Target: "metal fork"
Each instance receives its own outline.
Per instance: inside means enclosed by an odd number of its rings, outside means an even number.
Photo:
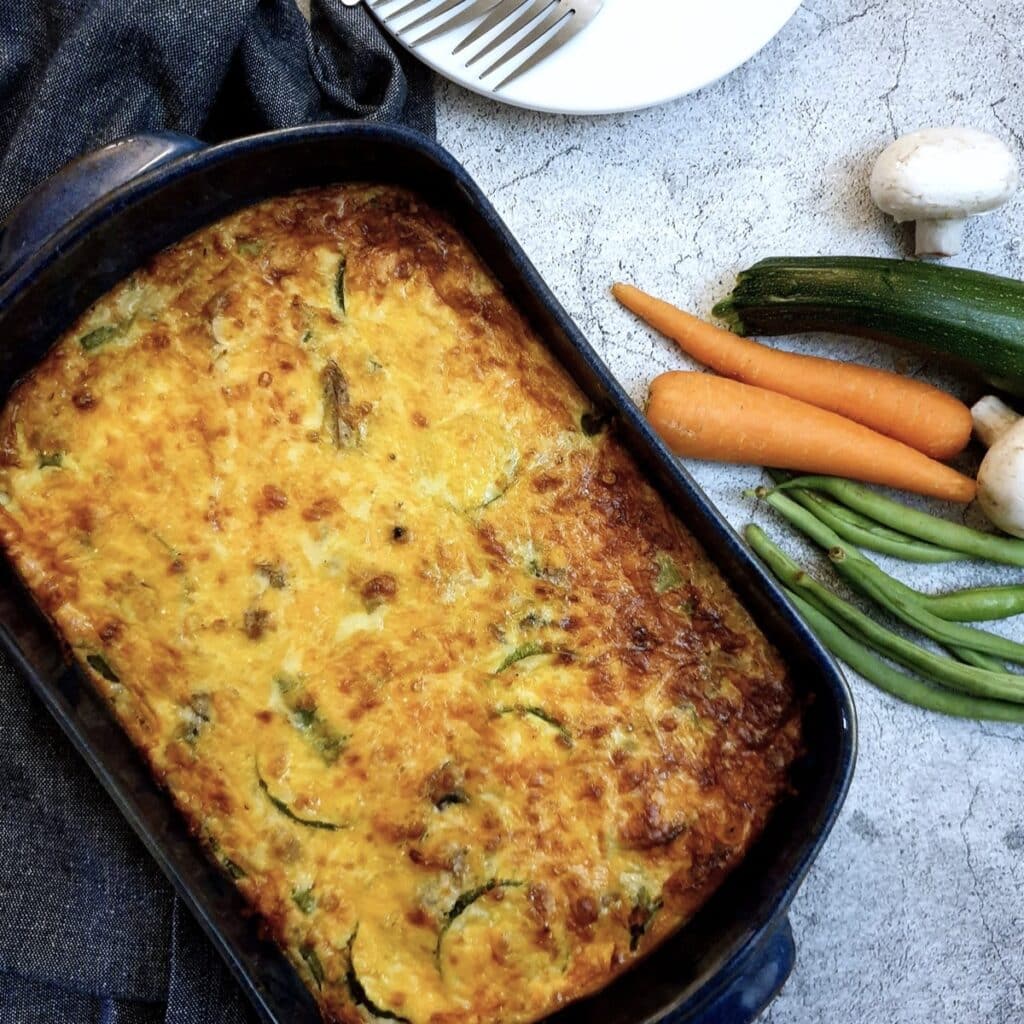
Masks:
[[[415,47],[452,30],[479,20],[479,22],[455,48],[453,54],[460,53],[490,34],[495,33],[467,62],[467,68],[510,43],[478,77],[482,80],[526,53],[525,58],[494,87],[495,92],[527,72],[560,49],[588,25],[602,8],[604,0],[442,0],[438,4],[395,31],[405,35],[421,27],[428,30],[408,44]],[[400,6],[381,16],[388,22],[419,12],[435,0],[406,0]],[[378,12],[399,0],[365,0]],[[344,0],[352,6],[360,0]]]

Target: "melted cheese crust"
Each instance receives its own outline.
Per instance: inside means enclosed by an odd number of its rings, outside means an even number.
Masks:
[[[0,425],[0,537],[16,568],[202,841],[229,873],[304,977],[328,1021],[405,1020],[420,1024],[534,1020],[605,984],[685,922],[742,856],[782,794],[799,742],[799,710],[784,666],[695,542],[674,517],[449,223],[410,194],[390,187],[340,186],[273,199],[233,215],[166,250],[90,308],[8,400]]]

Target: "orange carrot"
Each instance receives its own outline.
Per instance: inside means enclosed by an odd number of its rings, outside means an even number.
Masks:
[[[970,502],[976,494],[975,481],[901,443],[836,414],[774,392],[704,373],[679,371],[662,374],[652,382],[647,410],[650,423],[676,454],[687,457],[763,466],[846,477],[957,502]]]
[[[674,339],[688,355],[726,377],[792,397],[845,416],[915,448],[936,459],[949,459],[963,450],[971,436],[971,414],[966,405],[936,387],[896,374],[851,363],[778,351],[715,326],[626,284],[615,284],[612,290],[617,300],[656,329]]]

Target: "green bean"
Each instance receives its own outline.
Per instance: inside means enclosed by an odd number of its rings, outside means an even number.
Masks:
[[[930,564],[946,563],[965,560],[968,556],[962,553],[930,544],[873,523],[868,519],[814,492],[803,489],[794,489],[789,492],[792,497],[830,527],[845,540],[863,548],[911,562]]]
[[[851,565],[862,563],[873,568],[887,583],[893,591],[909,599],[925,599],[926,595],[920,594],[893,577],[886,574],[855,549],[847,546],[842,539],[828,524],[821,521],[807,509],[799,505],[779,490],[771,491],[759,487],[754,493],[781,515],[791,524],[831,554],[836,551],[841,551],[844,557],[832,559],[836,570],[856,588],[856,581],[849,578]]]
[[[781,485],[781,489],[804,487],[824,492],[849,508],[905,533],[934,544],[998,563],[1024,567],[1024,541],[990,534],[921,512],[891,500],[863,486],[841,478],[822,476],[805,476],[796,478]]]
[[[958,610],[952,603],[942,608],[948,613],[937,616],[932,606],[939,598],[920,593],[887,574],[855,550],[846,546],[837,534],[783,494],[759,491],[759,496],[791,523],[827,550],[836,570],[857,591],[875,601],[895,616],[945,646],[953,656],[970,665],[1002,673],[1006,668],[1001,660],[1024,661],[1024,646],[988,633],[948,624],[953,612]],[[973,610],[970,601],[964,600],[959,610]]]
[[[926,543],[882,525],[816,492],[803,488],[787,488],[787,493],[846,540],[863,548],[911,562],[936,564],[964,560],[968,557],[964,553]],[[792,476],[769,469],[767,474],[778,484],[790,482]]]
[[[777,489],[757,488],[753,493],[781,515],[791,524],[824,549],[842,548],[851,560],[869,561],[855,549],[848,548],[839,534],[805,507],[801,506],[787,494]]]
[[[906,588],[902,591],[921,601],[928,611],[942,619],[959,622],[989,621],[1011,617],[1024,613],[1024,585],[1012,585],[969,588],[944,594],[932,595]],[[856,539],[845,535],[843,529],[838,528],[829,513],[843,507],[804,489],[793,489],[792,497],[845,540],[857,544]],[[892,552],[873,548],[906,560],[916,560],[908,557],[907,546],[894,543]],[[949,551],[950,558],[941,559],[947,561],[966,557],[961,553]],[[940,552],[947,550],[921,543],[920,548]],[[899,537],[894,531],[885,531]],[[930,561],[940,561],[933,557]],[[860,545],[871,548],[869,544]]]
[[[978,592],[964,592],[958,601],[952,600],[959,595],[946,595],[945,600],[918,592],[886,573],[855,549],[846,544],[838,534],[784,494],[759,490],[758,495],[790,522],[826,550],[838,573],[858,591],[876,601],[897,617],[944,645],[987,653],[1009,661],[1024,663],[1024,645],[987,632],[959,625],[957,620],[950,622],[954,613],[965,610],[972,614],[970,621],[977,620],[998,601],[991,593],[978,597]],[[1008,610],[1023,592],[1024,588],[987,588],[1004,592],[997,596]],[[935,605],[945,614],[936,614]]]
[[[846,633],[828,617],[793,591],[786,592],[812,630],[827,649],[861,676],[881,690],[902,701],[924,709],[952,716],[975,719],[1024,723],[1024,706],[1008,702],[972,697],[930,685],[891,666],[853,637]]]
[[[896,581],[861,556],[851,559],[846,548],[833,548],[829,553],[830,559],[843,576],[861,593],[875,601],[902,621],[942,644],[984,653],[1017,663],[1024,663],[1024,644],[984,631],[941,619],[928,611],[919,601],[900,592],[899,587],[892,586]]]
[[[1007,618],[1024,613],[1024,586],[1019,585],[970,588],[939,595],[923,595],[929,611],[944,619],[961,622],[993,620]]]
[[[993,671],[1000,672],[1005,671],[1005,664],[996,658],[966,648],[950,646],[946,649],[956,658],[966,664]]]
[[[1024,703],[1024,678],[1005,672],[996,672],[958,663],[950,658],[927,651],[875,622],[872,618],[842,599],[814,580],[776,546],[770,540],[759,527],[752,524],[746,528],[745,535],[750,546],[787,588],[793,590],[846,629],[897,661],[951,688],[976,696]]]

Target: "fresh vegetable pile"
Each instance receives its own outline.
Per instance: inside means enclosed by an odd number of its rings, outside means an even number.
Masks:
[[[974,558],[1024,568],[1024,510],[1024,419],[997,398],[987,395],[972,408],[929,384],[867,366],[778,351],[745,337],[747,333],[774,335],[824,330],[925,347],[1003,390],[1024,394],[1024,283],[967,270],[886,259],[838,257],[769,259],[741,273],[735,289],[714,311],[733,331],[712,325],[624,283],[612,287],[617,300],[717,374],[681,371],[660,374],[651,384],[646,415],[673,452],[684,457],[767,466],[811,476],[770,471],[776,485],[749,492],[825,553],[836,574],[851,590],[923,638],[923,644],[891,630],[814,579],[753,524],[745,529],[749,545],[779,580],[812,630],[833,653],[874,684],[900,699],[943,714],[1024,723],[1024,671],[1024,644],[970,624],[1024,614],[1024,584],[975,588],[937,595],[924,594],[886,573],[865,551],[911,562],[936,564]],[[1016,167],[989,138],[931,132],[901,141],[903,157],[880,161],[872,188],[880,205],[900,219],[917,219],[920,251],[954,252],[966,217],[1003,203],[1016,185]],[[881,485],[951,502],[974,502],[996,527],[1013,537],[980,531],[905,506],[861,484]],[[924,194],[939,187],[936,166],[951,155],[986,165],[985,195]],[[976,481],[944,463],[967,448],[972,432],[989,450]]]

